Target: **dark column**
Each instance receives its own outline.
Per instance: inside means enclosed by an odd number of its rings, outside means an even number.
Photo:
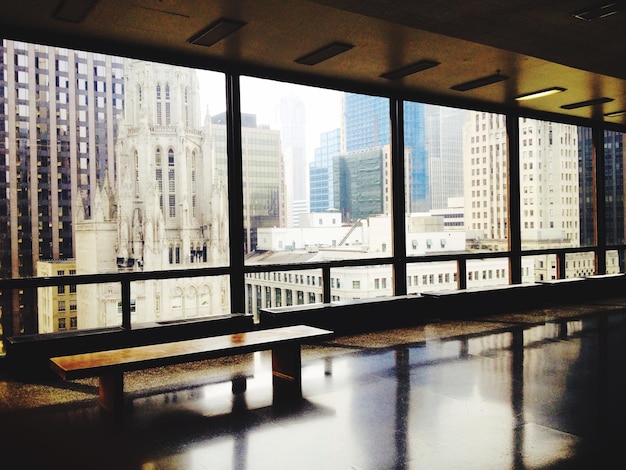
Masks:
[[[521,284],[522,280],[521,253],[521,229],[520,206],[519,134],[519,119],[517,115],[511,114],[507,114],[506,118],[507,138],[507,151],[508,159],[507,163],[508,173],[508,222],[509,248],[510,252],[509,261],[509,268],[510,284]]]
[[[404,147],[404,101],[397,99],[390,99],[391,134],[391,148],[392,202],[391,206],[392,222],[393,281],[394,295],[407,295],[406,269],[406,245],[405,220],[406,215],[405,200],[406,191],[405,186]]]
[[[237,313],[245,313],[244,278],[244,224],[241,215],[243,205],[242,174],[241,112],[240,101],[240,76],[235,74],[226,74],[227,129],[227,159],[229,204],[228,211],[229,235],[230,239],[229,252],[231,270],[230,275],[230,295],[231,311]]]

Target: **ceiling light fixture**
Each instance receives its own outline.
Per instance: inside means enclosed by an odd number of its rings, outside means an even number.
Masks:
[[[547,96],[558,93],[566,91],[566,89],[561,87],[551,87],[548,88],[529,93],[523,94],[516,97],[515,96],[515,100],[522,101],[534,99]]]
[[[455,85],[450,88],[453,90],[465,92],[477,88],[500,82],[510,78],[497,72],[496,74]]]
[[[294,62],[305,65],[315,65],[347,51],[353,48],[355,45],[339,42],[334,42],[303,56],[296,58]]]
[[[385,78],[391,80],[397,80],[405,77],[409,75],[423,71],[440,65],[440,63],[436,61],[428,60],[422,60],[406,66],[396,70],[384,73],[380,75],[381,78]]]
[[[617,1],[601,4],[597,4],[575,12],[571,14],[576,18],[588,21],[604,18],[613,15],[626,9],[626,1]]]
[[[58,20],[76,23],[79,23],[84,20],[98,2],[98,0],[63,0],[53,14],[52,17]]]
[[[585,101],[563,105],[560,108],[569,110],[576,109],[582,107],[592,106],[594,105],[601,104],[613,101],[615,99],[606,97],[601,98],[593,99]]]
[[[216,43],[243,27],[246,23],[242,21],[225,18],[221,18],[190,38],[187,42],[194,44],[209,47]]]
[[[613,118],[614,117],[622,116],[626,115],[626,109],[624,110],[623,110],[611,112],[604,114],[605,117]]]

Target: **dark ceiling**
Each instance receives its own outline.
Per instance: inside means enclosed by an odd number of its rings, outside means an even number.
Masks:
[[[58,8],[93,3],[88,0],[22,0],[3,3],[0,30],[6,37],[126,55],[153,58],[217,69],[233,68],[242,72],[298,81],[356,87],[366,90],[394,93],[399,89],[404,95],[432,101],[470,106],[487,104],[490,109],[523,107],[530,110],[598,120],[626,126],[626,116],[608,117],[604,114],[626,109],[626,10],[591,22],[576,18],[573,13],[598,4],[591,0],[398,0],[394,1],[372,0],[99,0],[81,22],[64,21],[53,18]],[[210,47],[190,43],[189,39],[221,18],[242,21],[244,26]],[[316,65],[299,64],[294,60],[335,41],[355,47]],[[437,62],[437,66],[398,80],[390,80],[379,75],[422,60]],[[454,85],[494,74],[506,75],[507,80],[467,91],[452,90]],[[565,88],[565,92],[529,101],[517,102],[515,96],[554,86]],[[612,99],[606,103],[567,110],[560,107],[597,98]],[[625,8],[624,2],[607,2]]]

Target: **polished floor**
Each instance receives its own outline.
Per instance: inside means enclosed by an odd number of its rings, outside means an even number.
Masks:
[[[127,412],[117,419],[98,412],[96,381],[29,383],[0,376],[0,468],[85,469],[319,469],[372,470],[395,469],[517,469],[624,468],[623,448],[626,443],[626,297],[607,301],[456,321],[434,321],[418,327],[336,338],[303,350],[303,403],[291,406],[272,406],[270,356],[266,353],[126,374]],[[247,374],[247,391],[233,395],[230,377]]]

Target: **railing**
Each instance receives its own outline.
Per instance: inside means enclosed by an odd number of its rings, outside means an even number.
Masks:
[[[559,279],[566,279],[566,255],[585,252],[594,253],[596,269],[595,274],[605,274],[607,270],[596,261],[607,258],[598,247],[578,247],[571,248],[526,251],[515,253],[510,251],[490,252],[455,253],[410,257],[403,261],[391,257],[351,260],[337,260],[320,262],[293,264],[278,264],[246,265],[242,267],[243,273],[281,272],[320,269],[322,274],[322,298],[324,303],[331,302],[331,271],[337,268],[403,264],[404,268],[412,263],[427,263],[447,261],[457,262],[457,289],[467,289],[467,262],[473,260],[500,258],[508,258],[511,265],[516,265],[515,260],[522,257],[540,255],[556,256],[556,270]],[[131,319],[131,283],[138,281],[220,276],[232,275],[233,267],[219,267],[143,272],[127,272],[28,278],[0,280],[0,291],[4,294],[11,290],[25,290],[51,286],[119,283],[121,288],[122,328],[130,330],[133,326]],[[3,312],[2,324],[5,337],[15,335],[10,326],[12,322],[12,312]],[[619,260],[619,271],[624,272],[624,252],[626,245],[612,245],[605,248],[609,250],[616,250],[620,253]],[[231,292],[231,305],[233,296],[240,296],[244,288],[243,284],[239,292]],[[34,311],[25,313],[35,315]]]

